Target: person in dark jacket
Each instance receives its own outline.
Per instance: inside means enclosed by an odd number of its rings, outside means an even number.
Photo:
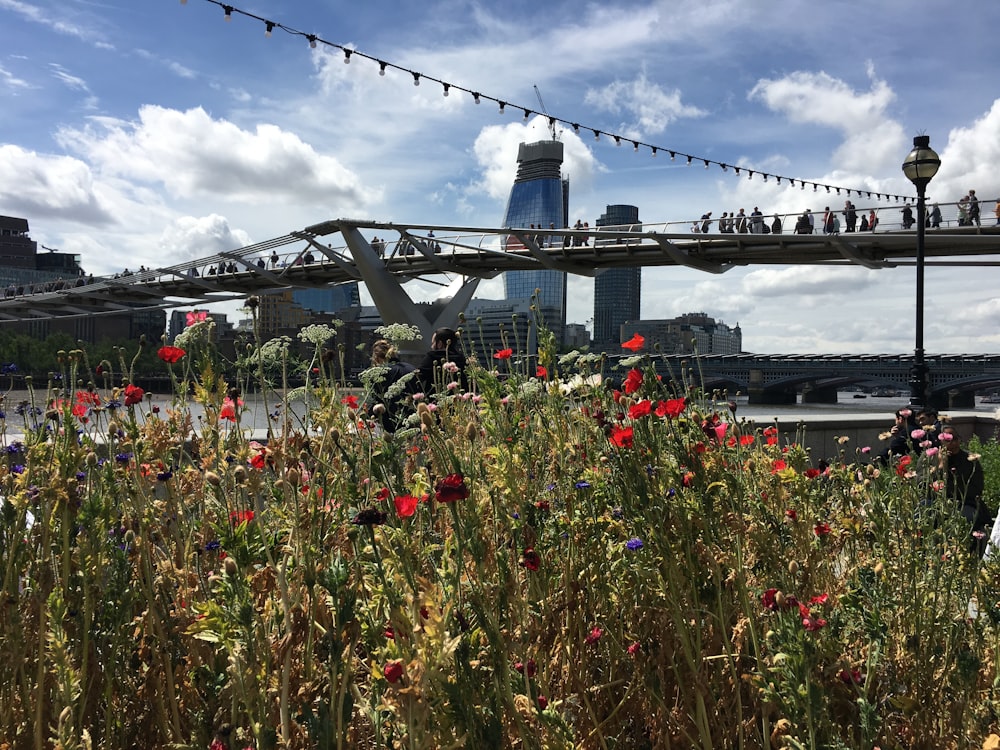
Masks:
[[[946,496],[954,502],[954,506],[970,524],[973,535],[970,542],[970,550],[977,553],[981,556],[985,550],[987,539],[993,520],[988,509],[982,500],[985,485],[983,468],[979,460],[963,449],[961,438],[946,427],[941,435],[941,467],[946,473]]]
[[[466,371],[467,362],[460,343],[458,335],[454,329],[443,327],[434,332],[431,339],[431,349],[425,355],[418,369],[420,383],[424,393],[429,396],[441,393],[451,381],[458,383],[462,391],[468,390],[468,381]]]
[[[372,384],[369,396],[365,403],[368,410],[375,414],[385,433],[392,434],[403,426],[407,418],[414,411],[412,396],[419,391],[420,383],[416,368],[411,364],[399,360],[396,348],[386,340],[378,340],[372,346],[372,366],[385,368],[384,374]]]

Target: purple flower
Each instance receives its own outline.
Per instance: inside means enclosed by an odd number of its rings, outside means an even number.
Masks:
[[[581,480],[575,483],[575,489],[586,489],[591,487],[591,484],[585,480]]]
[[[627,541],[626,546],[630,551],[637,551],[643,548],[644,545],[642,540],[638,537],[634,537]]]

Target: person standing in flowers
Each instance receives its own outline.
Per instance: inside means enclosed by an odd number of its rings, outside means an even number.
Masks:
[[[454,329],[443,327],[434,331],[431,340],[431,348],[425,355],[418,369],[419,380],[424,393],[429,395],[445,391],[456,386],[450,384],[455,383],[464,391],[468,390],[468,382],[466,372],[467,361],[461,347],[458,335]]]
[[[392,434],[402,427],[413,408],[412,396],[417,392],[419,382],[415,366],[399,360],[397,349],[388,341],[381,339],[372,344],[372,367],[384,368],[384,373],[373,381],[370,392],[365,401],[365,408],[375,415],[385,433]]]
[[[982,556],[993,520],[989,510],[982,501],[985,483],[983,469],[978,457],[970,454],[963,448],[961,438],[949,428],[944,428],[940,436],[941,450],[939,454],[939,467],[946,474],[945,483],[945,493],[962,515],[971,524],[972,537],[970,541],[970,550]]]
[[[881,451],[876,459],[886,462],[898,457],[909,454],[913,451],[913,433],[919,426],[914,417],[912,410],[908,408],[901,408],[895,412],[895,422],[888,432],[882,435],[883,439],[888,439],[888,446]]]

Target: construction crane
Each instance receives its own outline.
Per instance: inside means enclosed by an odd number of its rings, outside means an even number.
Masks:
[[[541,111],[548,119],[550,132],[551,134],[552,140],[556,140],[556,127],[554,118],[548,115],[548,113],[543,101],[540,91],[537,85],[533,85],[534,90],[540,106]]]

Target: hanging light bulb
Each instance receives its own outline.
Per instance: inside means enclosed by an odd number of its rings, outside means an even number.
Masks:
[[[676,154],[674,151],[670,151],[670,159],[671,161],[675,161],[676,159]]]
[[[224,20],[227,22],[231,22],[232,18],[233,6],[223,5],[224,13]]]
[[[748,175],[748,180],[752,180],[754,173],[754,171],[753,170],[749,170]]]
[[[736,176],[739,176],[740,174],[740,169],[738,166],[734,166],[734,172]]]
[[[386,72],[387,62],[381,61],[382,60],[378,61],[380,66],[379,73],[380,76],[385,76]]]
[[[651,147],[651,156],[655,158],[657,154],[657,148],[655,147]]]
[[[802,190],[804,190],[806,186],[806,183],[803,181],[800,186]]]
[[[687,156],[687,160],[686,162],[687,166],[691,166],[692,162],[692,158],[691,156]]]
[[[480,94],[477,92],[473,92],[473,97],[475,105],[476,104],[480,104]]]
[[[270,38],[272,35],[274,27],[274,23],[270,21],[267,21],[266,24],[265,37]]]
[[[600,131],[595,129],[596,130],[593,130],[595,142],[600,140]]]
[[[618,147],[622,146],[621,145],[621,140],[619,136],[615,135],[614,137],[615,145]]]
[[[725,164],[725,163],[721,163],[720,166],[723,172],[728,172],[728,165]]]
[[[413,72],[413,78],[414,86],[419,86],[420,84],[420,74],[416,72]]]
[[[310,48],[315,49],[317,46],[317,37],[314,35],[308,35],[307,38],[310,44]]]
[[[501,100],[501,101],[498,102],[499,108],[499,112],[500,114],[504,114],[505,106],[505,102]]]
[[[766,183],[768,180],[768,176],[770,176],[766,173],[764,173],[763,176],[763,181]]]
[[[706,170],[709,169],[710,163],[708,160],[703,160],[704,164],[704,167]]]
[[[782,178],[780,176],[776,176],[776,181],[779,186],[781,183]]]
[[[448,83],[444,83],[443,86],[443,94],[444,98],[449,96],[449,92],[450,86]]]
[[[579,134],[580,126],[578,123],[572,123],[572,127],[574,131],[574,133]]]
[[[523,108],[523,118],[526,123],[529,120],[530,110],[525,108],[524,110]]]
[[[344,64],[349,64],[352,52],[352,50],[345,48],[344,51]]]
[[[638,152],[639,148],[639,145],[637,141],[633,141],[634,151],[634,152]]]

